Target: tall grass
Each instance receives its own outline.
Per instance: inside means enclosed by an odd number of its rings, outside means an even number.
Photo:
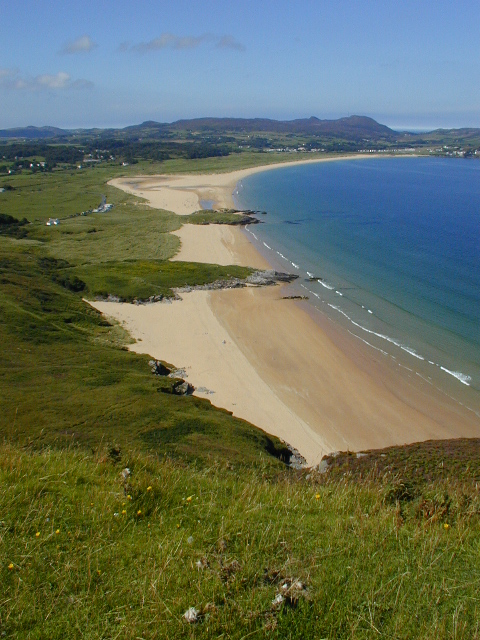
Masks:
[[[106,450],[91,454],[77,451],[48,449],[34,454],[5,444],[0,448],[1,476],[0,502],[2,558],[1,629],[10,637],[35,638],[140,638],[243,638],[249,634],[277,638],[476,638],[479,633],[479,498],[474,494],[468,508],[462,507],[460,488],[452,493],[452,508],[448,516],[432,522],[413,509],[399,518],[399,504],[388,504],[380,487],[368,483],[350,484],[339,481],[319,485],[317,478],[264,468],[235,470],[223,459],[202,468],[132,451],[117,463]],[[182,616],[192,606],[198,611],[198,622],[190,625]],[[132,471],[126,483],[120,474],[125,465]],[[283,602],[272,604],[278,594],[285,594]],[[293,597],[291,585],[298,583]]]

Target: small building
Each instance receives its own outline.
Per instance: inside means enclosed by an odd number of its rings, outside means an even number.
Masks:
[[[49,218],[46,223],[46,226],[57,226],[59,223],[59,219],[57,218]]]

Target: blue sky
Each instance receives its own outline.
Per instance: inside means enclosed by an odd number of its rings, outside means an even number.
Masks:
[[[0,0],[0,128],[28,125],[52,125],[64,127],[123,126],[150,119],[167,122],[182,118],[209,116],[264,117],[283,119],[306,117],[335,118],[354,114],[369,115],[392,127],[424,128],[480,125],[480,5],[479,1],[342,0],[255,0],[94,1],[25,0],[21,2]]]

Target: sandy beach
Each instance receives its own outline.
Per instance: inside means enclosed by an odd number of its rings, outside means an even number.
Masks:
[[[368,157],[357,153],[356,155],[321,158],[285,162],[280,164],[265,165],[226,173],[208,174],[173,175],[124,177],[112,179],[108,184],[121,189],[128,193],[145,199],[151,207],[172,211],[179,215],[189,215],[201,209],[200,201],[214,201],[214,209],[234,208],[233,191],[238,182],[250,175],[256,173],[294,165],[336,161],[340,159],[364,159]]]
[[[250,242],[245,234],[238,227],[229,225],[201,225],[185,224],[179,230],[172,232],[181,239],[181,250],[171,259],[175,261],[187,261],[226,265],[233,264],[243,266],[249,266],[260,269],[269,269],[269,264],[258,252]]]
[[[383,355],[368,348],[320,313],[316,314],[306,304],[283,299],[284,286],[184,293],[181,301],[140,306],[101,302],[90,303],[103,313],[120,321],[137,341],[130,348],[185,368],[192,385],[215,392],[196,391],[197,395],[208,398],[217,406],[225,408],[296,447],[311,466],[317,464],[325,453],[337,450],[361,450],[437,438],[480,437],[480,422],[478,416],[422,380],[388,361]],[[231,206],[229,199],[237,182],[250,173],[275,168],[270,166],[224,174],[116,179],[112,184],[148,199],[151,205],[186,214],[198,209],[199,200],[212,199],[218,206]],[[267,264],[240,229],[234,227],[184,225],[177,233],[183,245],[176,259],[246,265],[264,269]]]

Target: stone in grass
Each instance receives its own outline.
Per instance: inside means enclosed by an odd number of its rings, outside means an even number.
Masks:
[[[283,595],[279,593],[278,592],[272,602],[273,607],[278,607],[282,605],[285,599]]]
[[[199,612],[195,607],[191,607],[185,612],[183,616],[185,620],[189,623],[194,623],[198,622],[199,616]]]
[[[208,560],[204,557],[195,562],[195,565],[198,570],[202,570],[208,567]]]
[[[304,598],[308,599],[308,593],[305,584],[296,579],[288,578],[282,582],[279,593],[277,593],[272,603],[273,608],[278,608],[284,603],[290,606],[295,607],[300,599],[300,598]]]
[[[127,481],[131,474],[131,470],[127,467],[123,469],[120,475],[121,475],[122,480],[125,482]]]

